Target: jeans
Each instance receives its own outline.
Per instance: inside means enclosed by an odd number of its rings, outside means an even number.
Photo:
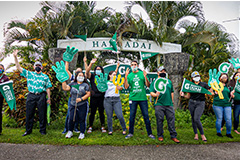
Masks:
[[[75,118],[77,117],[79,118],[75,119],[75,124],[77,121],[80,125],[80,132],[83,133],[84,133],[86,128],[85,123],[87,111],[87,103],[84,104],[79,106],[77,106]],[[72,106],[70,103],[69,109],[70,107],[69,122],[68,120],[69,129],[67,130],[72,131],[73,131],[74,125],[74,118],[75,106]]]
[[[213,109],[216,116],[216,127],[217,133],[221,133],[221,126],[223,118],[223,116],[226,122],[226,130],[227,128],[226,134],[231,134],[232,121],[231,118],[231,106],[221,107],[223,106],[214,106],[213,104]]]
[[[70,110],[70,109],[69,105],[70,107],[71,97],[69,97],[68,104],[68,109],[65,121],[65,126],[64,131],[68,131],[68,122]],[[76,119],[76,122],[74,126],[74,130],[78,130],[78,122]],[[77,118],[77,117],[76,116],[76,118]]]
[[[155,113],[157,125],[157,131],[158,137],[163,137],[163,133],[164,133],[163,127],[164,115],[166,115],[166,117],[168,125],[168,129],[170,133],[171,138],[175,138],[177,137],[177,133],[175,129],[175,114],[174,110],[172,106],[155,106]]]
[[[194,133],[195,134],[199,133],[197,132],[197,128],[198,128],[201,135],[204,135],[204,133],[201,121],[200,120],[201,117],[203,113],[205,106],[205,101],[197,101],[190,99],[189,102],[189,109],[192,119],[192,125]]]
[[[148,111],[148,104],[147,100],[143,101],[132,101],[132,103],[129,102],[130,108],[130,117],[129,122],[130,120],[129,125],[129,133],[132,134],[134,133],[134,126],[136,113],[137,109],[137,105],[139,105],[142,112],[143,117],[145,122],[146,128],[148,135],[152,134],[152,132],[149,118]]]
[[[234,130],[238,130],[237,129],[239,125],[239,119],[240,109],[240,105],[234,105],[233,113],[234,117]]]
[[[121,102],[120,97],[106,97],[104,100],[104,106],[107,116],[108,127],[108,131],[111,132],[113,131],[112,122],[113,114],[113,110],[114,110],[116,115],[119,120],[122,127],[123,131],[126,131],[126,127],[124,118],[122,112],[122,106]]]

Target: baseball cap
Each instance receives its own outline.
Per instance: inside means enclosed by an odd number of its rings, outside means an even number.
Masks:
[[[200,76],[199,72],[195,71],[193,73],[192,71],[191,77],[193,78],[197,76]]]
[[[34,64],[34,66],[39,65],[42,67],[42,63],[38,61],[37,60]]]
[[[160,66],[157,71],[159,72],[163,70],[167,71],[166,70],[164,66]]]

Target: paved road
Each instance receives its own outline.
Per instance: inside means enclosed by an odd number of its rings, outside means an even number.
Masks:
[[[173,145],[162,145],[158,146],[154,145],[138,146],[123,146],[119,147],[113,146],[56,146],[48,145],[26,144],[14,144],[0,143],[0,159],[3,160],[11,159],[12,160],[18,160],[22,159],[27,160],[77,160],[81,159],[88,160],[124,160],[122,159],[130,160],[134,159],[143,160],[153,159],[164,160],[179,160],[183,159],[190,160],[188,159],[201,160],[219,160],[223,159],[232,160],[232,159],[236,160],[240,159],[240,143],[224,143],[220,144],[200,145],[183,145],[179,144]]]

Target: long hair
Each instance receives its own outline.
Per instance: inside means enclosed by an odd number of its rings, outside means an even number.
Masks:
[[[94,73],[96,76],[96,69],[99,67],[100,67],[101,70],[104,75],[104,70],[102,66],[97,66],[94,68]]]
[[[77,78],[80,73],[83,73],[84,80],[83,83],[87,83],[88,84],[87,80],[83,72],[76,72],[75,75],[74,82],[77,82]]]
[[[5,71],[4,65],[2,64],[0,64],[0,66],[2,66]]]
[[[108,80],[110,80],[110,75],[111,75],[116,71],[110,71],[108,75],[107,81]]]
[[[240,72],[236,72],[236,73],[235,72],[231,80],[229,81],[228,86],[233,87],[234,89],[236,82],[235,77],[237,74],[238,73]]]

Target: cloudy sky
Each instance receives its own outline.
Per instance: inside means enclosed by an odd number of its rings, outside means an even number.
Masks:
[[[240,15],[240,1],[202,1],[206,20],[213,21],[223,25],[227,30],[227,32],[235,34],[239,39],[239,34],[240,24],[239,26],[240,21],[238,20],[223,23],[223,21],[228,20],[237,19]],[[0,23],[0,48],[4,47],[3,46],[3,29],[4,24],[11,21],[11,20],[20,19],[25,20],[33,17],[37,13],[40,8],[39,1],[0,1],[0,16],[1,14]],[[101,9],[107,6],[111,7],[117,11],[124,11],[124,5],[123,1],[97,1],[97,8]],[[142,11],[137,8],[133,10],[135,11],[133,12],[140,12]]]

